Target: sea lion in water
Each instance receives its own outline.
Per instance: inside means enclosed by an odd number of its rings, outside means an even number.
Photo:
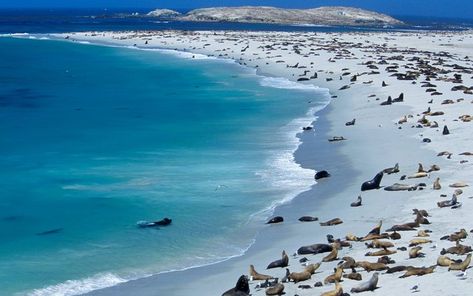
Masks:
[[[236,284],[235,287],[230,289],[222,294],[222,296],[249,296],[250,291],[247,277],[245,275],[241,275]]]
[[[373,291],[378,288],[377,285],[378,281],[378,277],[379,273],[377,272],[376,271],[368,282],[363,283],[357,287],[352,288],[350,292],[354,293],[358,293],[368,291]]]
[[[379,172],[372,180],[362,183],[361,187],[361,191],[365,191],[374,189],[378,189],[381,187],[379,186],[383,176],[383,172]]]
[[[264,275],[257,272],[252,264],[251,266],[250,264],[250,279],[255,280],[263,280],[272,279],[273,277],[268,275]]]
[[[280,223],[284,221],[284,218],[281,216],[277,216],[272,218],[267,222],[265,223],[267,224],[271,224]]]
[[[279,295],[283,294],[284,288],[285,288],[283,284],[281,283],[277,283],[277,284],[271,287],[267,288],[265,292],[267,296],[268,295]]]
[[[267,269],[275,268],[280,267],[287,267],[289,262],[289,258],[285,251],[283,250],[282,254],[282,258],[278,260],[276,260],[270,263],[267,267]]]
[[[343,269],[340,267],[338,267],[334,269],[334,274],[327,276],[324,280],[324,284],[332,283],[336,282],[340,282],[340,281],[342,277]]]
[[[335,288],[334,290],[325,292],[320,295],[322,296],[341,296],[343,295],[343,291],[342,286],[338,283],[340,282],[336,282],[335,284]]]
[[[361,196],[358,196],[357,201],[351,203],[350,206],[353,207],[358,207],[362,205],[362,200]]]
[[[298,254],[300,255],[313,254],[317,254],[321,253],[330,252],[332,251],[332,246],[328,244],[312,244],[314,245],[304,246],[300,247],[297,251]]]
[[[330,173],[329,174],[326,170],[322,170],[320,171],[319,171],[315,174],[314,179],[317,180],[324,178],[330,177],[331,176]]]
[[[400,276],[400,278],[404,278],[415,275],[418,276],[422,276],[428,274],[433,273],[436,267],[436,265],[433,265],[429,267],[408,267],[406,272],[404,275]]]
[[[298,220],[302,222],[309,222],[318,221],[318,218],[317,217],[307,216],[303,216],[298,219]]]
[[[319,224],[322,226],[330,226],[337,225],[343,223],[343,221],[339,218],[335,218],[328,221],[324,222],[322,222]]]
[[[449,271],[454,270],[458,270],[465,271],[468,267],[470,265],[471,261],[472,254],[468,254],[465,260],[460,263],[452,263],[449,267],[448,269]]]

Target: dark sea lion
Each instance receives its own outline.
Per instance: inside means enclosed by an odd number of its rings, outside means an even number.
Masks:
[[[270,263],[267,267],[267,269],[275,268],[280,267],[287,267],[289,262],[289,258],[284,250],[282,253],[282,258],[278,260],[276,260]]]
[[[350,121],[345,123],[346,126],[351,126],[355,125],[355,123],[356,119],[354,119]]]
[[[324,178],[330,177],[331,176],[326,170],[322,170],[320,171],[319,171],[315,174],[314,179],[317,180]]]
[[[325,222],[321,222],[320,225],[323,226],[330,226],[337,225],[343,223],[343,221],[339,218],[335,218],[330,220],[329,220]]]
[[[378,258],[377,262],[380,263],[389,264],[393,264],[396,262],[393,260],[388,256],[383,256],[379,258]]]
[[[372,180],[364,182],[361,186],[361,191],[365,191],[374,189],[378,189],[381,187],[379,186],[383,176],[383,172],[379,172]]]
[[[318,218],[317,217],[307,216],[303,216],[298,219],[298,220],[302,222],[311,222],[318,221]]]
[[[393,240],[397,240],[401,239],[401,235],[395,231],[393,233],[389,234],[389,238]]]
[[[377,272],[375,272],[372,277],[368,282],[363,283],[357,287],[352,288],[350,292],[354,293],[358,293],[368,291],[373,291],[378,288],[377,286],[379,273]]]
[[[358,207],[362,205],[362,200],[361,196],[358,196],[357,200],[356,201],[351,203],[350,206],[353,207]]]
[[[56,234],[62,231],[64,229],[62,228],[55,228],[57,229],[53,229],[44,231],[37,233],[35,234],[39,236],[47,235]]]
[[[383,173],[385,173],[389,175],[390,174],[397,173],[401,170],[399,170],[399,165],[397,162],[394,167],[387,168],[383,170]],[[407,119],[406,120],[407,122]]]
[[[328,244],[312,244],[314,245],[304,246],[300,247],[297,251],[298,254],[301,255],[312,254],[316,254],[330,252],[332,251],[332,246]]]
[[[222,294],[222,296],[249,296],[250,292],[248,281],[247,277],[245,275],[241,275],[236,284],[235,287],[230,289]]]
[[[271,224],[280,223],[284,221],[284,218],[281,216],[277,216],[272,218],[267,222],[265,223],[267,224]]]
[[[163,220],[152,222],[159,226],[167,226],[171,224],[172,223],[172,219],[170,219],[166,217],[167,218],[161,219]]]
[[[450,133],[448,127],[445,125],[442,132],[442,135],[449,135]]]

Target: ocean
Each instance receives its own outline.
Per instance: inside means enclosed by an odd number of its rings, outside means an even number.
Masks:
[[[232,62],[169,51],[154,51],[71,43],[65,41],[43,40],[30,38],[0,38],[0,185],[0,285],[4,294],[57,295],[72,295],[157,273],[210,264],[240,255],[248,248],[275,206],[294,197],[314,184],[313,171],[300,168],[292,159],[299,142],[295,135],[313,121],[315,111],[324,107],[330,100],[327,91],[277,78],[256,76],[256,72]],[[173,221],[169,227],[138,228],[137,221],[156,221],[169,216]]]
[[[384,30],[379,28],[314,27],[252,24],[167,22],[143,18],[108,17],[97,11],[3,10],[0,14],[0,199],[0,295],[75,295],[155,274],[216,263],[244,253],[276,206],[288,201],[314,184],[313,171],[302,168],[294,162],[294,152],[300,144],[297,134],[314,120],[314,113],[328,105],[330,98],[326,90],[274,77],[257,76],[256,72],[231,61],[166,50],[143,50],[50,40],[40,33],[98,30],[146,30],[150,29],[311,31]],[[136,222],[159,220],[167,216],[174,222],[168,227],[139,228]],[[401,30],[442,28],[427,21]],[[449,23],[450,28],[464,29],[465,23]],[[9,33],[27,33],[12,38]]]

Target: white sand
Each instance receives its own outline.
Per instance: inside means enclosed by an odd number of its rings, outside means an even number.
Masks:
[[[232,287],[241,274],[248,274],[248,264],[253,264],[259,272],[282,278],[285,269],[265,270],[266,265],[279,257],[284,248],[290,255],[290,271],[301,271],[304,267],[292,255],[300,246],[316,243],[326,243],[326,233],[343,238],[348,232],[362,237],[380,220],[384,221],[382,231],[395,224],[413,222],[412,208],[426,209],[429,213],[431,225],[421,225],[420,229],[430,229],[432,243],[423,246],[424,258],[408,259],[408,251],[399,251],[391,257],[397,262],[389,266],[408,265],[419,267],[434,265],[441,249],[453,246],[451,242],[439,238],[464,228],[469,232],[473,227],[472,215],[473,201],[467,197],[473,196],[473,156],[459,156],[460,152],[473,151],[471,122],[461,122],[458,117],[466,114],[473,115],[473,95],[451,90],[454,85],[473,86],[473,62],[465,57],[473,54],[473,34],[468,32],[342,33],[197,32],[166,31],[165,32],[81,33],[68,34],[70,39],[110,44],[137,46],[141,48],[163,48],[228,58],[250,67],[256,67],[260,74],[297,80],[305,70],[310,71],[303,77],[309,77],[317,72],[318,78],[303,82],[329,88],[332,94],[338,96],[322,114],[329,124],[328,130],[319,130],[316,122],[315,131],[302,134],[304,141],[303,166],[331,171],[332,177],[320,182],[292,202],[277,209],[276,214],[286,217],[282,225],[263,226],[256,243],[245,255],[216,265],[142,279],[92,293],[96,295],[218,295]],[[473,290],[473,275],[462,281],[456,271],[449,272],[446,267],[437,267],[434,273],[420,277],[398,278],[403,272],[391,274],[380,273],[379,287],[372,295],[407,295],[416,284],[421,291],[416,295],[466,295]],[[393,166],[398,161],[401,173],[384,176],[381,184],[385,186],[398,182],[408,184],[424,182],[428,185],[423,191],[388,192],[381,189],[363,192],[363,206],[355,209],[349,206],[360,193],[360,185],[382,169]],[[436,68],[438,76],[430,81],[441,95],[433,96],[421,84],[426,75],[420,75],[417,82],[398,80],[385,70],[389,66],[398,66],[399,73],[419,70],[419,64],[412,58],[420,58]],[[286,295],[316,295],[334,288],[333,283],[316,289],[312,285],[330,275],[339,260],[322,265],[311,279],[297,284],[285,283]],[[450,198],[454,190],[447,185],[460,181],[468,183],[459,199],[463,206],[458,209],[438,208],[436,202]],[[341,250],[338,257],[350,256],[357,260],[376,262],[377,258],[363,256],[368,250],[362,242],[354,242],[353,247]],[[434,111],[444,111],[444,115],[426,117],[439,123],[439,128],[412,128],[428,106]],[[296,218],[303,215],[315,215],[323,221],[339,216],[345,223],[337,226],[321,227],[316,223],[299,223]],[[428,177],[399,181],[400,176],[414,174],[420,161],[426,170],[433,164],[438,164],[442,170],[430,173]],[[365,64],[374,60],[380,74],[359,76],[352,85],[349,80],[353,75],[372,71]],[[395,247],[407,247],[416,232],[401,232],[402,239],[394,241]],[[387,106],[379,106],[390,95],[395,99],[402,91],[405,101]],[[346,292],[360,283],[346,278],[341,284]],[[330,144],[334,149],[331,160],[317,153],[327,148]],[[344,136],[348,141],[328,143],[325,138],[333,136]],[[264,289],[255,290],[256,282],[250,282],[251,295],[264,295]],[[311,263],[319,262],[326,254],[306,255]],[[432,189],[432,182],[439,177],[443,189],[436,191]],[[462,74],[463,83],[451,82],[454,73]],[[441,151],[452,152],[451,159],[436,156]],[[372,276],[368,273],[357,267],[365,282]],[[396,122],[405,115],[413,115],[401,126]],[[469,68],[463,73],[451,66],[455,64]],[[444,124],[448,126],[451,135],[441,135]],[[297,288],[299,284],[311,285],[312,289],[302,290]],[[344,123],[355,118],[357,123],[347,128]],[[469,235],[461,244],[473,245]],[[454,104],[440,104],[445,99],[454,100]],[[423,143],[422,138],[430,138],[432,143]],[[345,85],[351,85],[347,90],[338,90]],[[388,64],[379,64],[382,57]],[[388,87],[381,87],[382,81],[387,83]],[[298,63],[298,68],[287,67]],[[466,257],[451,255],[454,259]],[[63,38],[67,34],[55,36]],[[362,83],[372,80],[371,84]]]

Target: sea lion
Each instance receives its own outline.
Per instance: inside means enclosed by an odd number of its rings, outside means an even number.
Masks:
[[[428,274],[433,273],[436,267],[436,265],[433,265],[429,267],[408,267],[405,274],[399,277],[400,278],[404,278],[415,275],[418,276],[422,276]]]
[[[463,182],[459,182],[451,184],[450,183],[449,187],[454,188],[461,188],[469,186],[469,185]]]
[[[283,250],[282,254],[282,258],[278,260],[276,260],[270,263],[267,267],[267,269],[275,268],[280,267],[287,267],[289,262],[289,258],[284,250]]]
[[[383,172],[380,172],[376,174],[376,175],[372,180],[362,183],[361,187],[361,191],[365,191],[374,189],[378,189],[381,187],[379,186],[383,176]]]
[[[447,125],[445,125],[442,132],[442,135],[449,135],[450,133],[448,128]]]
[[[325,222],[321,222],[320,225],[323,226],[330,226],[337,225],[343,223],[343,221],[339,218],[335,218],[330,220],[329,220]]]
[[[430,236],[426,230],[419,230],[417,234],[417,237],[428,237]]]
[[[279,295],[283,294],[284,288],[285,288],[283,284],[281,283],[277,283],[277,284],[271,287],[267,288],[265,292],[267,296],[268,295]]]
[[[338,283],[340,282],[336,282],[335,284],[335,288],[334,290],[325,292],[320,295],[322,296],[341,296],[343,295],[343,291],[342,286]]]
[[[364,237],[358,240],[362,242],[377,239],[382,239],[389,238],[389,234],[387,233],[384,233],[380,234],[368,234]]]
[[[398,173],[400,171],[399,169],[399,165],[397,162],[394,166],[394,167],[387,168],[382,171],[382,172],[387,174],[389,175],[394,173]],[[406,120],[407,122],[407,119]]]
[[[296,283],[310,279],[312,275],[315,271],[316,270],[320,267],[320,263],[316,263],[318,264],[311,264],[306,267],[302,272],[291,272],[288,278],[289,280],[293,280]]]
[[[304,246],[300,247],[297,251],[298,254],[300,255],[313,254],[317,254],[321,253],[330,252],[332,251],[332,246],[328,244],[312,244],[314,245]]]
[[[445,236],[444,236],[440,238],[441,240],[458,241],[464,239],[468,236],[468,234],[465,229],[461,229],[461,230],[452,234]]]
[[[372,252],[368,252],[364,255],[367,256],[382,256],[391,255],[397,253],[397,251],[395,250],[391,250],[384,248],[384,249]]]
[[[318,221],[318,218],[317,217],[307,216],[303,216],[298,219],[298,220],[302,222],[309,222]]]
[[[359,241],[361,238],[358,237],[350,233],[346,235],[345,238],[348,241]]]
[[[282,282],[284,283],[289,281],[289,278],[290,272],[288,268],[286,268],[286,271],[285,276],[281,279],[281,283]]]
[[[460,263],[463,261],[461,260],[454,260],[444,255],[440,255],[437,260],[437,265],[440,266],[445,267],[449,267],[451,264],[456,263]]]
[[[335,142],[347,140],[347,139],[342,136],[334,136],[331,138],[327,140],[330,142]]]
[[[440,179],[441,178],[437,177],[433,184],[433,189],[435,190],[439,190],[441,189],[440,180]]]
[[[255,270],[254,265],[250,265],[250,279],[255,280],[263,280],[272,279],[273,277],[268,275],[264,275],[259,273]]]
[[[352,288],[350,292],[354,293],[358,293],[368,291],[373,291],[378,288],[377,285],[378,281],[378,277],[379,273],[377,272],[376,271],[368,282],[363,283],[357,287]]]
[[[454,206],[458,204],[459,204],[457,200],[457,195],[455,194],[453,194],[451,199],[450,200],[446,200],[438,202],[437,201],[437,206],[441,208],[445,207],[449,207]]]
[[[339,247],[340,249],[340,244],[336,243],[333,243],[332,246],[332,251],[326,256],[322,259],[322,262],[329,262],[339,259],[337,258],[338,252]]]
[[[380,271],[388,269],[388,268],[387,264],[375,262],[377,263],[373,263],[366,261],[357,261],[356,263],[357,267],[361,267],[362,268],[368,272],[373,271]]]
[[[422,249],[421,245],[416,247],[414,247],[409,250],[409,258],[411,259],[420,257],[424,257],[425,255],[424,253],[420,252]]]
[[[236,284],[235,287],[228,290],[221,295],[223,296],[249,296],[250,291],[247,277],[245,275],[241,275]]]
[[[394,231],[393,233],[389,234],[389,238],[393,240],[397,240],[401,239],[401,235],[398,232]]]
[[[358,196],[357,201],[351,203],[350,206],[353,207],[358,207],[362,205],[362,200],[361,196]]]
[[[356,262],[352,257],[346,256],[342,258],[343,262],[342,260],[338,265],[343,269],[354,269],[356,266]]]
[[[265,223],[267,224],[271,224],[280,223],[284,221],[284,218],[281,216],[277,216],[272,218],[267,222]]]
[[[409,184],[405,184],[395,183],[392,185],[384,187],[384,190],[387,191],[415,191],[420,186],[417,184],[413,184],[415,185]]]
[[[427,177],[428,175],[428,173],[424,172],[420,172],[416,173],[412,175],[407,177],[409,179],[420,178]]]
[[[322,170],[320,171],[319,171],[315,174],[314,179],[317,180],[324,178],[327,178],[331,176],[330,173],[329,174],[326,170]]]
[[[431,166],[427,172],[428,173],[434,172],[435,171],[439,171],[440,169],[441,168],[437,165],[435,164]]]
[[[348,274],[344,274],[343,277],[343,278],[347,278],[353,280],[359,281],[362,280],[362,275],[360,273],[354,272],[352,272]]]
[[[409,267],[407,266],[394,266],[396,267],[388,268],[386,271],[387,274],[389,274],[397,272],[404,271]]]
[[[473,249],[469,246],[460,244],[459,241],[457,241],[455,246],[446,249],[442,249],[441,251],[441,255],[449,254],[464,255],[473,251]]]
[[[398,123],[398,124],[402,124],[407,122],[407,116],[405,116],[399,120]]]
[[[385,248],[394,247],[394,245],[392,242],[386,241],[382,241],[377,239],[373,239],[371,243],[365,243],[365,245],[369,248]]]
[[[350,121],[345,123],[346,126],[351,126],[355,125],[355,120],[357,119],[354,119]]]
[[[432,241],[428,239],[422,238],[415,238],[410,241],[409,246],[410,247],[416,246],[421,244],[432,243]]]
[[[424,217],[429,217],[429,215],[427,211],[425,210],[423,210],[413,209],[413,214],[416,215],[420,214],[421,215]]]
[[[336,282],[340,282],[340,281],[342,277],[343,269],[340,267],[338,267],[334,269],[334,273],[331,275],[327,276],[324,280],[324,284],[332,283]]]
[[[463,262],[459,263],[453,263],[450,265],[448,270],[450,271],[453,270],[458,270],[465,271],[468,267],[470,265],[471,261],[472,254],[468,254],[466,258]]]
[[[387,265],[388,264],[393,264],[396,262],[393,260],[388,256],[383,256],[378,258],[377,263],[382,263]]]

